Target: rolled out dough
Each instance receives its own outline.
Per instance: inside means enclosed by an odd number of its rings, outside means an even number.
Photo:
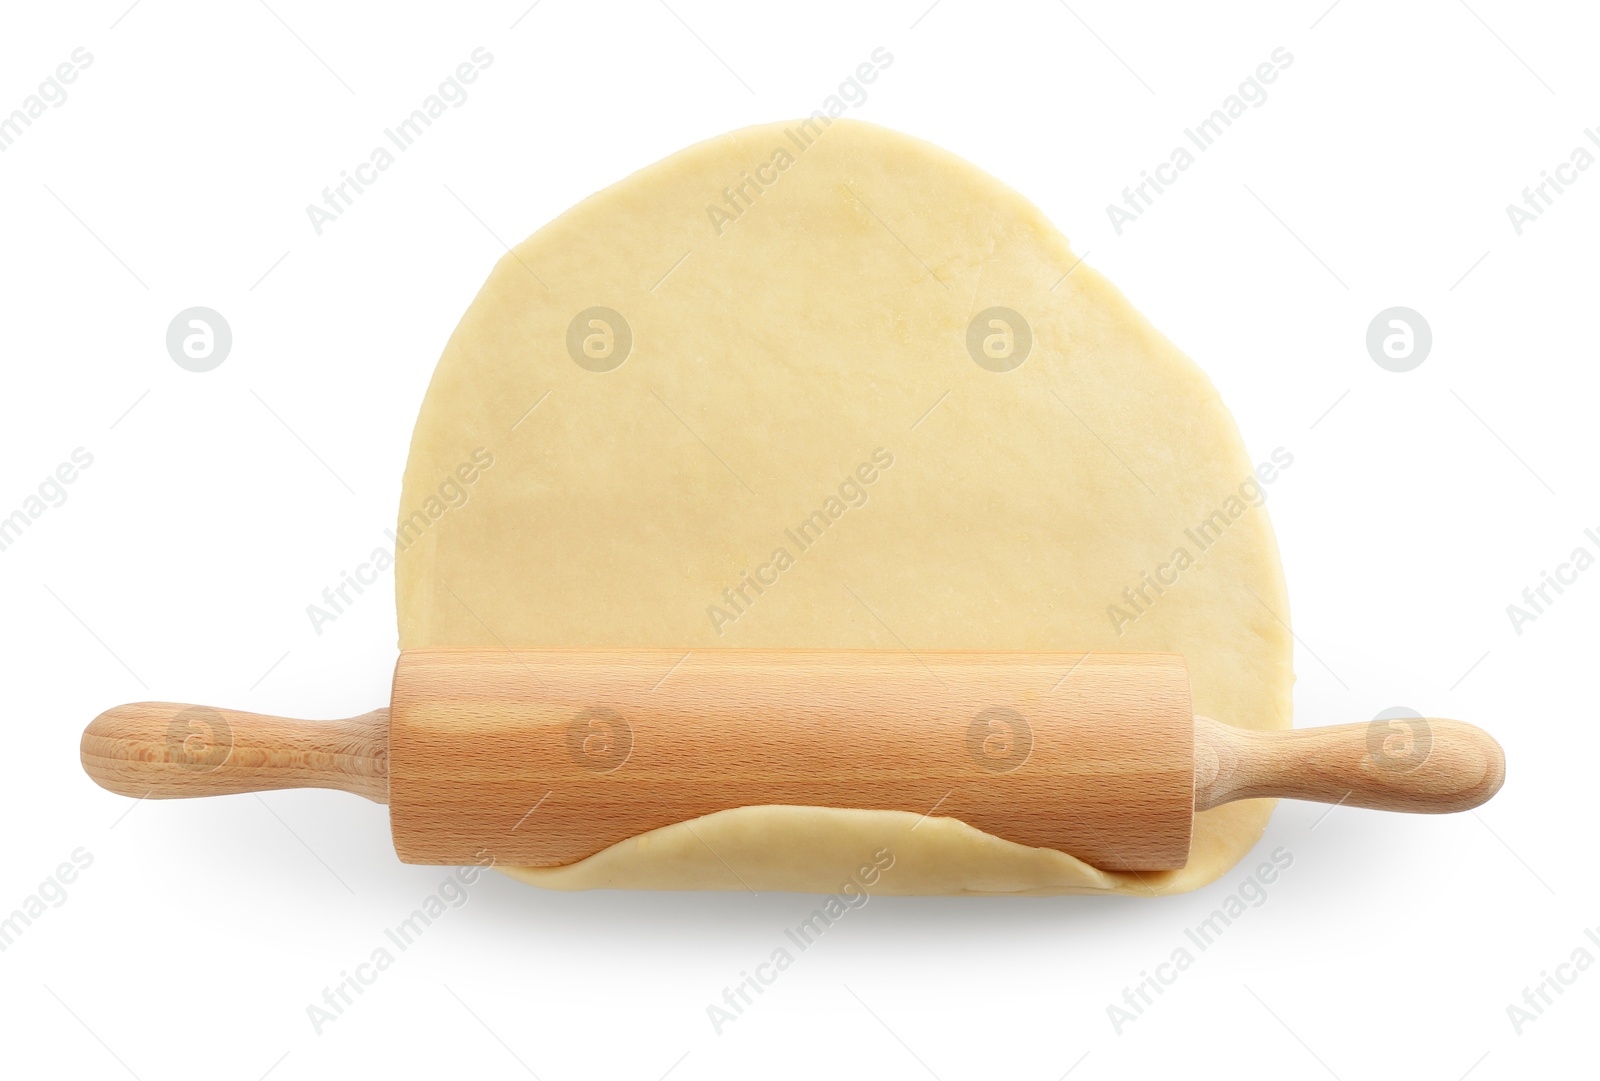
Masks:
[[[1027,200],[969,164],[924,142],[858,121],[752,127],[690,147],[579,203],[501,259],[448,342],[420,412],[403,486],[397,578],[400,646],[661,646],[693,650],[732,647],[1159,650],[1186,654],[1197,712],[1255,729],[1290,725],[1291,646],[1282,573],[1266,511],[1243,499],[1256,475],[1232,419],[1205,376],[1090,267]],[[565,868],[501,868],[537,886],[835,891],[883,848],[894,856],[871,892],[901,894],[1177,893],[1215,880],[1261,836],[1273,804],[1250,800],[1200,814],[1187,868],[1150,875],[1103,873],[1059,852],[1015,845],[923,808],[901,813],[795,807],[743,807],[651,832]]]

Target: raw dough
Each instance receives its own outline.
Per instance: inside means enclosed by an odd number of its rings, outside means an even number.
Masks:
[[[691,147],[578,204],[502,258],[448,342],[420,413],[404,480],[397,587],[401,646],[861,647],[865,648],[1167,650],[1187,655],[1197,712],[1256,729],[1290,725],[1291,641],[1280,563],[1265,510],[1239,501],[1255,474],[1231,417],[1204,375],[1087,265],[1028,201],[966,162],[916,139],[856,121],[809,122],[753,127]],[[872,893],[1174,893],[1220,877],[1261,835],[1273,804],[1250,800],[1200,814],[1188,867],[1158,874],[1105,874],[1059,852],[1014,845],[949,819],[911,814],[782,807],[741,808],[652,832],[564,868],[506,870],[540,886],[834,891],[880,848],[895,856]],[[1123,597],[1181,549],[1196,561],[1137,610]],[[1204,552],[1187,531],[1221,513]]]
[[[973,828],[956,819],[899,812],[874,812],[815,807],[774,806],[735,809],[655,830],[572,865],[558,868],[500,868],[514,877],[545,888],[570,889],[617,887],[656,889],[699,888],[773,890],[842,894],[847,883],[864,881],[859,869],[880,851],[881,876],[863,883],[869,892],[884,895],[931,894],[1048,894],[1065,892],[1061,884],[1071,882],[1071,892],[1115,892],[1122,876],[1101,871],[1059,851],[1018,845]]]

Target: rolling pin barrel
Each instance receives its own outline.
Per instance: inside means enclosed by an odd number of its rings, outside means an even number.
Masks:
[[[390,727],[392,831],[397,851],[408,863],[473,862],[490,853],[499,863],[544,867],[568,864],[647,831],[742,805],[802,805],[948,816],[1015,843],[1061,850],[1106,869],[1182,867],[1188,858],[1193,803],[1192,712],[1187,671],[1179,655],[786,650],[674,651],[422,651],[404,652],[396,669]]]

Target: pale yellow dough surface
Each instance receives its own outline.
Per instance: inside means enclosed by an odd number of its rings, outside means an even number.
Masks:
[[[780,124],[751,128],[695,145],[583,201],[502,257],[448,343],[421,411],[404,480],[397,585],[401,646],[647,646],[695,649],[730,647],[1161,650],[1187,655],[1197,712],[1256,729],[1290,725],[1291,641],[1281,568],[1265,508],[1246,509],[1202,552],[1186,532],[1226,506],[1255,472],[1231,417],[1206,377],[1088,265],[1031,203],[970,164],[915,138],[840,119],[800,152]],[[563,868],[503,870],[538,886],[835,891],[879,848],[895,857],[871,892],[905,894],[1174,893],[1207,884],[1228,870],[1262,834],[1272,803],[1251,800],[1200,814],[1187,868],[1147,875],[1102,873],[1061,853],[1015,845],[938,815],[781,807],[741,808],[655,831]],[[1006,373],[982,368],[967,351],[968,324],[992,306],[1022,313],[1034,338],[1026,361]],[[591,372],[568,354],[568,323],[593,306],[621,313],[634,339],[623,364]],[[1119,634],[1107,612],[1180,547],[1198,560]],[[707,210],[747,176],[772,178],[720,232]],[[877,450],[894,459],[858,490],[839,490]],[[829,524],[804,550],[787,532],[821,509]],[[494,459],[468,483],[450,482],[480,448]],[[736,606],[724,597],[750,574],[767,582]],[[793,163],[756,172],[784,147]]]

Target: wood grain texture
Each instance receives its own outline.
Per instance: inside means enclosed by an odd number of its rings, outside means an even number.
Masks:
[[[1193,803],[1192,710],[1184,659],[1168,654],[975,653],[800,650],[674,651],[634,650],[409,650],[397,664],[390,715],[390,808],[395,849],[406,862],[564,866],[647,831],[729,808],[776,804],[891,810],[952,817],[1008,841],[1064,851],[1105,870],[1180,868],[1188,858]]]
[[[1458,721],[1420,718],[1280,732],[1248,731],[1192,714],[1184,658],[1170,654],[852,651],[846,650],[454,650],[406,650],[396,666],[391,707],[346,720],[315,722],[155,701],[117,707],[95,718],[81,737],[83,767],[103,788],[137,798],[169,798],[312,787],[339,789],[390,804],[394,847],[407,863],[564,866],[653,830],[732,808],[779,805],[898,811],[953,818],[1006,841],[1065,852],[1106,871],[1182,868],[1188,858],[1194,811],[1248,798],[1289,798],[1436,814],[1473,808],[1491,797],[1504,782],[1504,753],[1487,733]]]
[[[174,798],[254,792],[298,787],[337,788],[384,804],[388,791],[388,709],[379,709],[358,717],[331,721],[305,721],[224,709],[159,702],[142,702],[119,706],[100,714],[86,729],[80,741],[80,757],[86,773],[105,789],[134,798]]]
[[[1474,726],[1455,720],[1418,718],[1404,722],[1377,722],[1273,732],[1246,731],[1205,717],[1195,717],[1196,811],[1241,799],[1263,797],[1286,798],[1413,813],[1448,813],[1471,809],[1491,798],[1504,782],[1504,753],[1492,736]]]

